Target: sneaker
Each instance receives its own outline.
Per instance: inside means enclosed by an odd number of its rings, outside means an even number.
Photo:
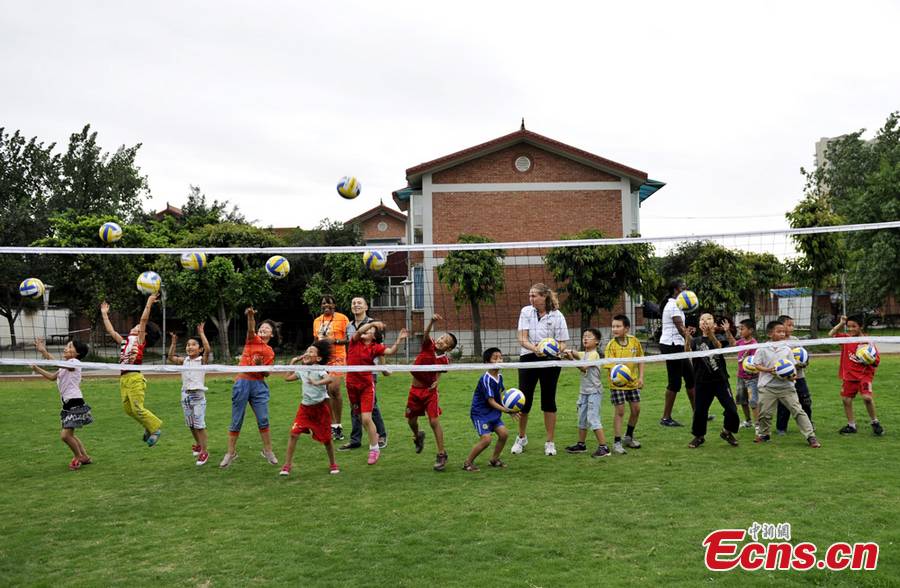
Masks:
[[[82,465],[80,460],[76,457],[74,457],[69,464],[69,469],[73,471],[78,470],[81,466]]]
[[[641,443],[637,440],[629,436],[624,436],[622,444],[626,447],[636,449],[641,448]]]
[[[387,447],[388,441],[386,434],[385,436],[379,436],[378,442],[379,448],[379,449],[383,449]]]
[[[424,431],[419,431],[414,438],[414,442],[415,450],[417,454],[422,452],[424,448],[425,438],[426,440],[426,435]]]
[[[163,432],[159,429],[153,433],[148,437],[146,442],[148,446],[153,447],[158,443],[159,439]]]
[[[781,436],[782,436],[786,435],[787,431],[786,430],[782,430],[776,429],[776,435]]]
[[[373,465],[379,460],[380,456],[380,451],[374,449],[369,451],[368,455],[367,464],[369,465]]]
[[[873,431],[873,433],[877,436],[882,436],[884,433],[884,429],[882,425],[881,425],[879,421],[876,421],[871,424]]]
[[[769,442],[771,438],[770,435],[757,435],[754,440],[754,443],[761,444]]]
[[[333,463],[331,464],[330,465],[330,471],[329,473],[333,475],[341,473],[338,464],[334,463]]]
[[[149,438],[151,434],[148,430],[145,430],[142,437],[143,442],[146,443]]]
[[[751,428],[753,427],[753,423],[749,420],[745,420],[740,423],[740,428],[744,429],[745,428]]]
[[[694,437],[693,439],[688,445],[689,448],[694,449],[698,448],[700,446],[705,443],[705,438],[703,437]]]
[[[576,444],[566,447],[565,450],[568,453],[572,454],[579,453],[583,453],[587,451],[586,444],[583,442],[577,442]]]
[[[196,464],[197,466],[201,466],[208,462],[209,456],[208,452],[204,451],[200,451],[202,452],[199,452],[197,457]]]
[[[194,457],[198,457],[201,451],[201,446],[196,444],[192,446],[192,456]]]
[[[515,441],[510,451],[511,454],[519,454],[523,453],[525,445],[527,445],[527,437],[521,437],[517,436]]]
[[[360,448],[362,444],[358,443],[354,443],[350,442],[352,443],[347,443],[342,445],[338,447],[338,451],[348,451]]]
[[[220,468],[225,468],[229,467],[238,456],[237,452],[232,454],[230,453],[226,453],[221,461],[219,465]]]
[[[340,425],[332,425],[332,436],[333,440],[344,440],[345,436],[344,437],[342,426]]]
[[[446,452],[442,452],[437,454],[436,459],[434,466],[434,471],[444,471],[448,460],[448,456]]]
[[[612,452],[618,455],[623,455],[627,454],[627,452],[624,448],[622,442],[615,442],[613,446],[613,448]]]
[[[822,446],[821,445],[815,436],[810,436],[807,440],[808,443],[811,448],[819,448]]]
[[[279,476],[289,476],[291,472],[291,465],[287,464],[286,464],[280,469],[279,474]]]
[[[545,445],[545,455],[550,456],[555,456],[557,453],[554,442],[546,442]]]
[[[671,427],[681,427],[682,425],[678,422],[671,418],[664,418],[660,420],[660,426]]]
[[[738,441],[730,431],[724,430],[720,433],[720,437],[730,445],[735,447],[738,446]]]
[[[855,426],[852,426],[848,424],[839,430],[839,434],[844,435],[849,434],[853,434],[857,433],[857,430]]]
[[[278,460],[274,453],[270,450],[261,450],[260,455],[265,459],[272,465],[278,465]]]
[[[600,445],[595,452],[592,453],[591,458],[599,458],[606,457],[610,455],[610,451],[607,445]]]

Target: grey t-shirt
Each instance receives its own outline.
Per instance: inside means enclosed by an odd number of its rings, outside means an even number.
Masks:
[[[773,347],[765,347],[759,348],[754,356],[754,364],[766,367],[774,367],[779,360],[784,359],[793,361],[793,356],[791,348],[786,342],[781,342]],[[778,377],[775,373],[760,372],[758,385],[760,388],[765,387],[775,390],[781,390],[794,389],[794,382],[789,380]]]
[[[325,384],[314,384],[311,382],[321,380],[328,376],[328,372],[323,368],[307,371],[297,371],[295,373],[302,383],[302,397],[301,404],[309,406],[321,403],[328,398],[327,387]]]
[[[602,386],[601,375],[599,366],[589,366],[586,372],[582,373],[580,381],[580,394],[600,394],[602,391]],[[576,356],[580,359],[587,360],[597,360],[601,359],[599,353],[595,350],[588,352],[583,352],[579,351],[575,352]]]

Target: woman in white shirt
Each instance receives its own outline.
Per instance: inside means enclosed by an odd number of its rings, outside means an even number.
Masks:
[[[676,300],[678,294],[686,289],[686,283],[680,279],[676,279],[669,283],[669,296],[662,313],[662,332],[659,342],[660,352],[664,354],[679,353],[684,351],[685,337],[689,335],[686,330],[684,312],[677,307]],[[694,373],[690,360],[683,359],[666,361],[668,380],[664,403],[664,409],[660,424],[664,426],[674,427],[683,426],[672,418],[672,412],[676,396],[681,388],[681,381],[684,380],[686,391],[693,410],[694,404]]]
[[[565,341],[569,340],[568,330],[565,318],[559,310],[559,304],[556,294],[542,282],[533,285],[529,291],[529,305],[521,309],[518,325],[518,341],[520,345],[520,362],[531,362],[553,359],[540,354],[537,345],[542,339],[550,337],[557,340],[561,352],[565,347]],[[555,443],[556,405],[556,388],[561,369],[557,367],[519,369],[519,387],[525,396],[526,402],[519,419],[519,433],[511,449],[512,454],[521,454],[528,442],[526,433],[529,413],[531,409],[536,386],[540,382],[541,392],[541,409],[544,414],[544,421],[546,432],[545,455],[556,455]]]

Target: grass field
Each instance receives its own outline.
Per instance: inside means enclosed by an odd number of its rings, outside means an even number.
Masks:
[[[900,358],[885,356],[875,380],[877,407],[888,434],[874,438],[860,401],[856,401],[860,434],[844,438],[836,433],[844,423],[835,373],[837,357],[815,358],[808,375],[822,449],[810,450],[792,422],[789,434],[765,446],[754,446],[750,430],[740,431],[741,447],[733,448],[718,440],[719,413],[703,448],[688,450],[689,430],[659,427],[665,369],[651,365],[637,435],[645,447],[600,460],[584,455],[543,456],[541,418],[532,418],[529,449],[521,456],[505,456],[509,469],[466,473],[459,468],[476,438],[467,414],[477,373],[445,374],[441,386],[450,467],[443,474],[432,471],[434,447],[430,433],[424,454],[416,455],[402,414],[410,377],[400,374],[380,380],[379,398],[390,436],[380,464],[367,467],[363,450],[337,454],[342,474],[330,477],[323,448],[305,436],[299,442],[294,474],[286,480],[259,456],[260,442],[251,416],[246,420],[237,462],[228,470],[219,470],[230,413],[230,380],[209,381],[210,464],[197,469],[190,454],[191,437],[182,420],[177,379],[150,379],[147,405],[166,421],[160,445],[150,449],[140,441],[142,429],[121,411],[116,379],[85,379],[84,392],[97,421],[79,434],[96,463],[73,473],[66,468],[71,455],[58,438],[59,399],[53,383],[42,380],[0,382],[0,509],[0,585],[238,586],[252,584],[335,586],[485,586],[796,585],[893,586],[900,584],[900,395]],[[875,572],[708,572],[703,563],[702,539],[718,528],[746,528],[754,522],[792,523],[793,542],[808,541],[823,549],[837,541],[880,543],[880,558]],[[271,410],[276,454],[282,458],[300,387],[273,376]],[[557,444],[561,448],[575,440],[576,371],[569,369],[561,379]],[[681,396],[674,417],[689,423],[689,403]],[[611,409],[605,399],[602,420],[611,434]]]

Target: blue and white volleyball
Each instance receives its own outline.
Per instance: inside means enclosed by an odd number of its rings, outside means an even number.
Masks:
[[[365,251],[363,255],[363,261],[366,268],[375,271],[379,271],[385,267],[387,260],[387,256],[383,251],[373,250]]]
[[[796,374],[796,368],[793,361],[785,359],[781,359],[776,362],[775,367],[775,374],[782,379],[789,379]]]
[[[340,179],[337,185],[337,190],[340,196],[346,199],[353,199],[360,195],[361,189],[361,184],[354,176],[345,176]]]
[[[634,374],[628,366],[624,364],[616,364],[610,371],[610,380],[614,385],[622,387],[630,385],[635,381]]]
[[[809,360],[809,354],[803,347],[797,347],[792,349],[795,364],[807,364]]]
[[[148,295],[154,294],[158,292],[161,286],[161,278],[156,272],[150,271],[145,271],[138,276],[136,283],[137,290],[143,294]]]
[[[45,287],[42,281],[36,278],[27,278],[20,283],[19,290],[20,295],[25,298],[40,298],[43,294],[45,290]]]
[[[697,309],[699,305],[698,296],[692,291],[688,290],[684,290],[677,295],[676,302],[677,307],[684,312],[691,312]]]
[[[757,373],[758,370],[754,362],[754,355],[749,355],[743,358],[742,363],[743,370],[748,373]]]
[[[268,259],[265,265],[265,269],[270,276],[276,279],[281,279],[287,276],[290,271],[290,265],[287,259],[282,256],[276,255]]]
[[[856,352],[856,356],[862,364],[871,365],[875,364],[878,358],[878,352],[876,347],[872,343],[868,344],[864,344],[859,346]]]
[[[548,337],[539,341],[537,348],[541,355],[552,357],[557,357],[559,353],[560,349],[559,343],[553,338]]]
[[[198,271],[203,269],[207,263],[207,258],[205,253],[199,252],[188,252],[182,254],[180,260],[182,268],[194,271]]]
[[[122,229],[116,222],[106,222],[99,228],[99,238],[105,243],[112,243],[121,239],[122,235]]]
[[[509,410],[516,412],[521,411],[524,407],[526,402],[524,393],[520,390],[516,388],[509,388],[504,391],[502,395],[502,405]]]

